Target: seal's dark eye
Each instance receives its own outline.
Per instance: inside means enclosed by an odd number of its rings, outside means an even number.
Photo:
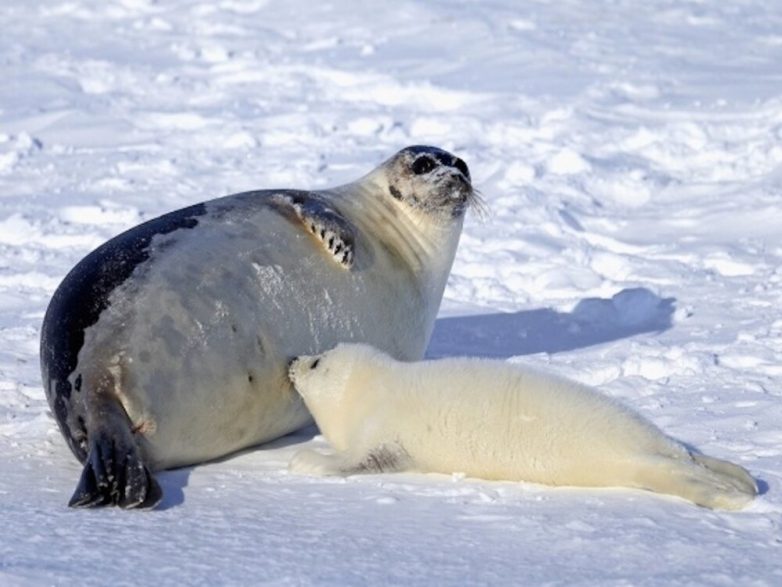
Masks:
[[[318,358],[314,360],[310,366],[311,369],[316,369],[318,366],[320,362],[320,358]]]
[[[456,158],[454,162],[454,166],[469,180],[470,176],[469,170],[466,164],[462,159]]]
[[[412,166],[412,170],[415,174],[419,175],[431,172],[436,166],[434,160],[429,157],[424,155],[419,157],[413,162]]]

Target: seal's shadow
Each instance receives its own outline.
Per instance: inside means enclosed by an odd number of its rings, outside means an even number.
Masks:
[[[571,312],[564,313],[549,309],[526,310],[514,313],[500,313],[442,318],[437,320],[426,356],[431,359],[452,356],[473,356],[501,358],[545,352],[552,353],[572,350],[621,339],[644,333],[661,332],[671,328],[675,304],[675,298],[662,298],[645,288],[624,289],[611,298],[588,298],[581,300]]]
[[[175,469],[158,472],[154,475],[160,485],[163,492],[163,499],[155,509],[161,511],[180,505],[185,501],[184,489],[188,484],[193,467],[186,467]]]
[[[163,491],[163,501],[154,509],[162,511],[181,505],[185,500],[184,488],[188,486],[190,474],[194,471],[195,466],[184,467],[156,472],[155,477]],[[319,432],[315,424],[310,424],[285,436],[264,444],[252,446],[206,462],[196,466],[228,461],[242,454],[254,452],[260,449],[277,449],[299,444],[313,439]]]

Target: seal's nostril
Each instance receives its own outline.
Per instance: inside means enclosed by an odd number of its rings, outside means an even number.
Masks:
[[[312,363],[310,366],[311,369],[316,369],[320,362],[320,358],[316,358]]]
[[[288,372],[292,369],[298,360],[298,357],[291,357],[287,362],[287,368]]]

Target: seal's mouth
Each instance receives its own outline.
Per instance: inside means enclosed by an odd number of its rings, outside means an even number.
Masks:
[[[304,370],[316,370],[321,361],[321,357],[317,356],[311,357],[301,356],[292,358],[287,362],[287,372],[288,378],[293,385],[296,391],[300,392],[300,390],[296,385],[296,381],[298,374]]]
[[[469,178],[459,171],[452,170],[447,177],[443,179],[442,189],[452,207],[451,215],[455,218],[464,215],[468,209],[473,209],[482,217],[485,215],[487,208],[485,203],[479,192],[472,185]]]

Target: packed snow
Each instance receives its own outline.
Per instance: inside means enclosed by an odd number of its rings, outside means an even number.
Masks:
[[[254,584],[303,585],[657,584],[782,585],[782,110],[782,4],[765,0],[584,0],[387,2],[272,0],[165,1],[5,0],[0,4],[0,477],[0,585]],[[428,356],[486,355],[545,367],[597,387],[645,415],[668,433],[706,453],[741,464],[756,477],[762,494],[745,511],[731,513],[706,510],[674,498],[625,489],[593,490],[481,481],[455,476],[400,474],[328,479],[289,475],[286,464],[298,447],[327,447],[314,428],[216,463],[159,474],[166,498],[156,512],[74,511],[65,506],[81,471],[49,415],[38,368],[38,330],[49,298],[68,270],[96,245],[144,220],[204,199],[255,188],[332,186],[358,177],[409,144],[436,144],[466,159],[489,213],[468,217]]]

